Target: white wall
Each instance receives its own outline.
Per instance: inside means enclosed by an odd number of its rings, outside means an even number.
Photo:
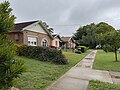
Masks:
[[[33,24],[32,26],[25,28],[28,30],[41,33],[43,34],[47,34],[39,24]]]

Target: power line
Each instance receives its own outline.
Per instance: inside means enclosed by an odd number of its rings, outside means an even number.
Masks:
[[[73,24],[61,25],[63,24],[59,25],[55,24],[57,25],[49,25],[52,26],[77,26],[81,24]]]
[[[120,20],[120,18],[116,19],[110,20],[105,21],[105,22],[109,22],[113,21]]]
[[[67,25],[60,24],[62,25],[58,24],[59,25],[55,24],[51,24],[50,26],[54,26],[57,27],[55,26],[62,27],[70,27],[77,26],[81,26],[80,23],[75,23],[77,24],[65,24]],[[118,19],[109,20],[105,20],[101,21],[99,19],[99,22],[110,22],[118,20],[120,20],[120,18],[116,18]]]

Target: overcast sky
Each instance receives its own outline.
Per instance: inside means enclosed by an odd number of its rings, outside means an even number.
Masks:
[[[98,23],[102,21],[104,21],[112,25],[117,29],[120,29],[120,0],[8,0],[11,2],[11,6],[13,9],[13,14],[17,17],[16,22],[28,21],[35,20],[40,20],[44,21],[49,25],[54,28],[54,32],[56,33],[60,33],[61,36],[66,35],[64,36],[69,36],[75,33],[76,29],[81,26],[84,25],[94,22],[94,23]],[[4,1],[2,0],[0,0],[0,1]]]

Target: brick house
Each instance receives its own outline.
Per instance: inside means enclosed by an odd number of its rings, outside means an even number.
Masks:
[[[57,48],[60,48],[61,46],[62,41],[60,35],[56,34],[53,34],[55,35],[51,35],[53,36],[52,45],[53,46]]]
[[[62,47],[68,49],[74,49],[76,45],[75,42],[75,40],[71,37],[61,37],[62,41]]]
[[[37,20],[39,21],[34,21],[19,23],[15,24],[15,26],[14,30],[13,30],[8,34],[9,38],[17,44],[22,44],[34,46],[50,46],[52,42],[53,38],[51,34],[48,32],[47,28],[43,25],[42,21]]]

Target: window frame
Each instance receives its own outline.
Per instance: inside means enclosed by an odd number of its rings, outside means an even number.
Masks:
[[[49,43],[47,39],[45,38],[43,38],[41,42],[41,46],[46,47],[50,44]],[[45,44],[45,45],[44,46],[44,44]]]
[[[58,41],[55,41],[56,48],[58,45]]]
[[[27,41],[28,46],[38,46],[38,38],[34,36],[28,36],[27,38],[29,39],[27,40],[28,42]],[[35,43],[36,43],[36,44],[35,45]]]

